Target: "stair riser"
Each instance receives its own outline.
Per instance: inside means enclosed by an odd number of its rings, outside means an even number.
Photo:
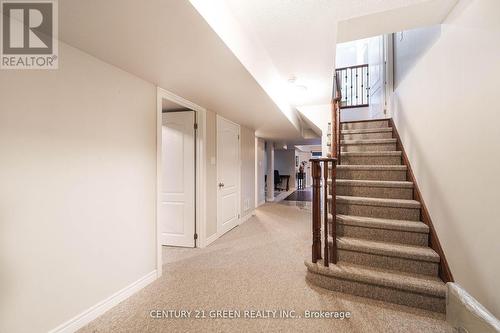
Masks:
[[[388,139],[392,138],[392,132],[376,132],[374,133],[360,133],[346,134],[342,134],[341,139],[344,140],[354,140],[375,139]]]
[[[347,123],[343,123],[341,128],[344,130],[364,129],[381,128],[388,128],[389,126],[389,121],[387,120],[383,120],[381,121],[371,121],[367,122]]]
[[[438,263],[395,257],[391,257],[383,255],[373,254],[341,249],[337,249],[338,260],[348,262],[354,264],[403,272],[428,275],[433,276],[437,276],[438,272]]]
[[[376,241],[398,243],[407,245],[428,246],[428,234],[396,230],[381,229],[341,224],[337,223],[337,235],[340,237],[349,237]]]
[[[395,289],[382,286],[378,286],[366,283],[330,277],[314,273],[307,271],[306,280],[315,285],[329,290],[378,300],[407,306],[419,308],[430,311],[445,313],[446,307],[446,302],[444,298],[435,297],[428,295]]]
[[[344,203],[337,202],[337,214],[360,216],[380,218],[393,219],[416,221],[420,221],[420,209],[408,208],[395,207],[377,206],[358,204],[354,204]]]
[[[341,156],[341,164],[352,165],[401,165],[401,156]]]
[[[340,179],[363,180],[382,180],[405,181],[406,179],[406,170],[353,170],[347,170],[337,169],[337,178]]]
[[[359,152],[380,151],[395,151],[396,149],[396,143],[380,143],[375,144],[356,144],[342,145],[341,148],[341,152]]]
[[[413,188],[382,187],[356,186],[349,185],[345,186],[337,185],[337,195],[346,196],[368,197],[379,198],[402,199],[413,199]]]

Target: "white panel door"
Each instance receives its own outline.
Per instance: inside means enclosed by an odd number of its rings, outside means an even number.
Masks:
[[[372,119],[379,118],[384,118],[384,87],[385,83],[384,72],[384,41],[382,36],[378,36],[370,39],[368,47],[369,82],[369,100],[370,116]]]
[[[221,117],[217,116],[217,170],[218,180],[217,184],[218,188],[217,205],[217,227],[219,235],[221,235],[239,224],[240,202],[240,142],[239,138],[240,130],[239,126]]]
[[[162,122],[162,169],[161,180],[160,207],[159,211],[160,219],[161,245],[194,247],[195,219],[195,152],[194,111],[185,112],[177,112],[163,113]]]

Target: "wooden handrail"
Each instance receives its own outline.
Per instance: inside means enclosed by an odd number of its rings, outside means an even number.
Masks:
[[[336,230],[336,210],[336,165],[341,163],[341,116],[340,112],[341,108],[342,93],[340,83],[340,79],[335,71],[334,77],[335,93],[333,100],[333,115],[332,115],[335,126],[335,144],[331,146],[335,149],[334,157],[337,159],[332,164],[332,171],[331,175],[332,183],[332,188],[331,192],[332,198],[331,208],[332,222],[332,229],[331,233],[333,242],[331,250],[332,252],[330,257],[333,263],[337,264],[337,253]]]
[[[332,152],[332,156],[338,160],[338,164],[340,164],[341,155],[340,152],[340,120],[340,112],[341,106],[342,94],[340,86],[339,77],[336,70],[334,77],[334,94],[332,97],[332,122],[335,126],[332,126],[332,135],[334,132],[334,139],[331,147],[335,149]]]
[[[310,160],[312,165],[313,191],[312,214],[312,262],[314,263],[323,258],[323,264],[328,267],[330,262],[336,264],[337,260],[336,223],[336,166],[340,161],[340,105],[342,97],[338,77],[335,73],[334,77],[331,108],[330,146],[328,154],[328,157],[316,158]],[[321,222],[321,201],[323,201],[323,254],[322,255]],[[332,217],[332,222],[330,226],[328,218],[329,212]],[[323,184],[323,200],[321,198],[321,184]],[[331,247],[328,240],[331,235],[333,241]],[[331,194],[331,201],[328,200],[328,194]],[[328,187],[329,179],[331,185]]]
[[[366,64],[359,64],[361,65],[348,66],[346,67],[336,68],[336,71],[339,71],[347,69],[351,69],[358,68],[367,67],[370,65]]]

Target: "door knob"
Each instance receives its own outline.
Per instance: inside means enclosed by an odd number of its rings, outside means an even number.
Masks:
[[[220,188],[224,187],[224,183],[220,183],[218,184],[219,188]]]

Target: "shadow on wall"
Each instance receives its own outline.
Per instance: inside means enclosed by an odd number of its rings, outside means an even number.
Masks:
[[[399,84],[403,81],[406,76],[419,60],[439,39],[441,35],[441,25],[434,25],[436,26],[427,27],[405,31],[399,32],[393,34],[393,40],[394,54],[398,54],[398,56],[394,58],[394,89],[397,89]],[[412,43],[411,47],[407,45],[408,41]]]
[[[417,171],[415,177],[418,174],[417,184],[425,183],[428,184],[433,184],[432,191],[426,191],[422,195],[436,230],[437,236],[440,242],[454,278],[457,279],[456,269],[457,267],[452,260],[457,256],[451,256],[446,252],[445,248],[461,248],[460,259],[460,263],[467,263],[467,269],[469,276],[468,281],[481,281],[480,276],[474,275],[478,270],[478,261],[474,260],[470,253],[466,247],[467,243],[461,234],[457,232],[456,226],[453,222],[457,220],[456,212],[445,199],[446,195],[439,186],[439,180],[435,178],[433,172],[434,166],[422,157],[425,155],[415,135],[411,130],[409,126],[403,126],[400,124],[408,124],[409,121],[406,116],[405,111],[401,106],[397,94],[394,101],[394,121],[410,161],[412,156],[419,156],[418,163],[415,163],[415,159],[410,163],[413,171]],[[488,291],[479,284],[475,284],[473,293],[476,295],[485,295]],[[432,207],[439,207],[441,214],[439,219],[432,212]],[[456,244],[442,244],[444,238],[451,240]],[[411,146],[405,145],[405,142],[412,142]],[[461,282],[459,277],[455,282]],[[446,237],[442,234],[446,230]],[[422,192],[423,187],[419,186]],[[471,291],[469,286],[469,293]]]

